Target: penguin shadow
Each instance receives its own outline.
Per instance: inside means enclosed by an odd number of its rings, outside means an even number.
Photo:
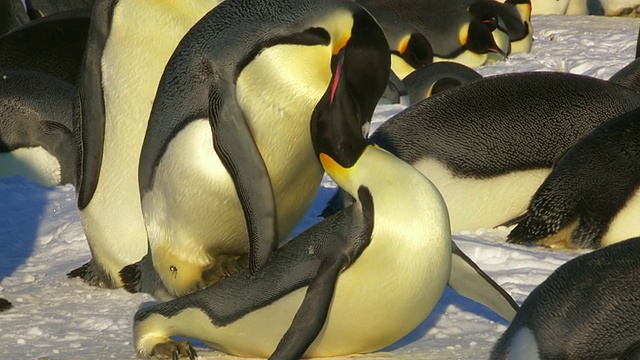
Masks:
[[[35,250],[38,228],[43,217],[45,208],[48,202],[47,195],[53,189],[30,181],[20,176],[0,177],[0,250],[0,282],[5,278],[10,276],[22,265],[26,262]]]
[[[449,306],[454,304],[460,311],[473,313],[492,322],[502,324],[508,327],[509,321],[503,318],[485,306],[465,297],[460,295],[447,286],[442,296],[428,317],[410,333],[390,346],[380,350],[382,352],[390,352],[401,348],[424,338],[431,329],[435,328],[437,324],[447,312]]]

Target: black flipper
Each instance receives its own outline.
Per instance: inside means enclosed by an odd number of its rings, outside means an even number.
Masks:
[[[339,275],[348,264],[348,260],[346,256],[341,256],[336,259],[328,259],[323,262],[317,275],[311,282],[308,288],[303,301],[294,318],[292,324],[279,343],[276,349],[269,359],[274,360],[293,360],[300,359],[306,350],[313,342],[324,326],[335,289],[335,286]]]
[[[227,82],[225,91],[220,93],[213,89],[210,94],[209,118],[213,133],[214,148],[220,159],[232,178],[243,210],[249,238],[249,269],[253,274],[262,268],[277,245],[278,239],[277,217],[275,205],[275,200],[268,171],[246,121],[243,112],[234,100],[223,101],[219,98],[221,93],[233,97],[235,93],[235,86]]]
[[[519,309],[518,305],[506,291],[485,273],[467,256],[458,247],[452,240],[452,266],[451,273],[448,283],[449,287],[461,295],[473,300],[484,305],[492,310],[505,319],[511,321],[515,316]]]
[[[102,84],[101,63],[103,52],[109,33],[109,28],[116,0],[110,0],[96,3],[92,15],[82,73],[80,77],[78,86],[81,97],[82,116],[78,118],[80,122],[74,126],[76,130],[76,145],[79,152],[76,186],[79,210],[83,210],[90,202],[96,189],[100,172],[103,148],[105,123],[105,108]]]

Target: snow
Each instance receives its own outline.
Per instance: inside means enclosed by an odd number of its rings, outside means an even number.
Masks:
[[[45,187],[20,178],[0,178],[0,296],[13,302],[14,308],[0,315],[0,359],[137,359],[132,343],[132,319],[136,309],[153,300],[150,296],[90,287],[77,279],[69,280],[64,274],[89,260],[90,255],[75,203],[75,194],[72,186]],[[606,79],[633,59],[639,23],[637,19],[590,16],[569,16],[539,15],[533,17],[535,39],[531,54],[513,54],[508,60],[488,65],[478,70],[483,75],[527,71],[563,71],[588,75]],[[379,352],[355,357],[377,359],[482,359],[487,357],[492,345],[509,324],[484,307],[448,289],[431,314],[417,329],[395,344]],[[469,230],[453,236],[459,247],[520,303],[541,282],[556,268],[584,251],[562,251],[506,244],[507,228]],[[297,230],[301,230],[320,220],[317,216],[334,190],[335,184],[326,177],[316,200]],[[379,106],[374,119],[374,127],[403,107],[396,105]],[[195,341],[200,358],[231,358]]]

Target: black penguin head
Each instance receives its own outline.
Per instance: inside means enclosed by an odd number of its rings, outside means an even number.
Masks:
[[[391,53],[393,53],[401,57],[407,64],[416,69],[427,65],[433,63],[433,51],[429,42],[425,36],[419,33],[412,33],[402,48]]]
[[[389,78],[390,64],[390,51],[384,33],[369,13],[363,10],[357,10],[353,12],[354,21],[350,37],[342,49],[332,58],[332,69],[333,75],[326,91],[314,110],[311,119],[311,136],[316,155],[325,154],[344,167],[351,167],[358,159],[367,145],[365,137],[368,133],[369,125],[376,105],[386,87]]]
[[[501,48],[496,42],[494,34],[498,32],[502,32],[508,41],[508,32],[502,19],[496,14],[483,6],[483,2],[476,2],[474,7],[470,7],[469,9],[473,16],[469,24],[468,35],[465,47],[469,50],[478,54],[495,53],[505,56],[509,55],[510,51],[509,41],[506,44],[506,49]]]

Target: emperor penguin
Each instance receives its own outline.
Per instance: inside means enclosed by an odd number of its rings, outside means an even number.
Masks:
[[[533,72],[498,75],[458,86],[421,101],[399,113],[380,126],[370,137],[373,142],[416,167],[436,185],[447,203],[453,232],[498,226],[524,213],[534,193],[551,171],[558,158],[581,138],[606,121],[640,106],[640,94],[632,90],[604,80],[573,74],[550,72]],[[332,207],[323,214],[329,214],[341,205],[349,202],[348,198],[343,200],[331,200]],[[494,96],[497,92],[505,94],[501,99]],[[344,197],[339,192],[335,197]]]
[[[348,2],[326,1],[321,7],[323,16],[335,14],[336,9],[353,15],[351,35],[345,46],[337,52],[329,85],[311,116],[311,135],[315,156],[329,175],[356,199],[352,205],[301,233],[274,252],[265,266],[254,275],[246,268],[214,285],[171,301],[139,309],[134,316],[134,347],[141,356],[196,357],[195,351],[187,341],[173,342],[171,336],[185,336],[203,340],[212,347],[236,356],[281,359],[340,356],[375,351],[393,343],[407,334],[425,319],[439,299],[448,281],[452,264],[450,236],[446,206],[438,191],[429,180],[409,165],[387,152],[366,142],[362,130],[362,121],[371,117],[376,103],[386,84],[389,59],[383,34],[370,14]],[[287,17],[289,23],[304,23],[303,29],[310,29],[308,21],[318,16],[317,9],[301,2],[283,0],[291,11]],[[256,18],[265,19],[261,11],[251,10]],[[228,0],[218,9],[236,1]]]
[[[441,0],[407,0],[397,1],[375,0],[356,0],[378,18],[380,13],[386,13],[409,24],[419,30],[424,35],[431,45],[434,56],[434,61],[441,61],[445,60],[459,62],[474,68],[482,65],[487,61],[487,52],[497,52],[505,55],[509,53],[510,42],[500,19],[482,19],[475,17],[467,11],[468,0],[445,1]]]
[[[47,186],[75,183],[76,158],[73,133],[73,118],[79,114],[78,103],[79,99],[76,89],[73,85],[47,74],[28,71],[0,71],[0,177],[19,175]]]
[[[22,0],[4,0],[0,2],[0,37],[17,27],[28,22],[30,20],[25,7]]]
[[[523,303],[514,320],[493,347],[490,360],[523,359],[624,359],[629,360],[638,358],[640,331],[637,325],[640,318],[640,295],[637,290],[637,285],[640,280],[640,238],[634,238],[577,257],[559,267],[543,282],[534,289]]]
[[[80,69],[85,51],[90,21],[90,12],[87,8],[56,13],[43,18],[36,19],[14,29],[9,33],[0,38],[0,70],[30,70],[50,74],[75,85],[79,83]]]
[[[518,225],[509,233],[507,241],[514,243],[535,243],[551,247],[584,248],[594,249],[640,235],[640,142],[640,109],[635,109],[605,122],[587,135],[566,151],[531,199],[525,214],[512,221]]]
[[[252,273],[261,268],[279,242],[286,240],[314,199],[324,172],[314,155],[309,129],[311,115],[329,84],[332,60],[356,33],[365,37],[354,15],[369,17],[368,13],[356,4],[303,2],[299,4],[266,0],[251,4],[228,0],[209,13],[184,37],[167,66],[154,103],[140,159],[139,180],[142,208],[148,236],[150,257],[166,288],[175,295],[182,295],[217,281],[247,262]],[[370,118],[362,117],[363,132],[368,130]],[[260,21],[263,17],[274,21]],[[274,8],[268,13],[264,8]]]
[[[92,261],[67,274],[71,277],[80,277],[90,284],[113,288],[122,286],[119,271],[125,266],[139,260],[147,251],[147,239],[141,207],[137,176],[140,153],[152,104],[161,75],[169,58],[180,40],[196,22],[217,4],[220,0],[97,0],[94,5],[79,87],[82,98],[82,117],[76,125],[78,157],[78,177],[76,187],[80,216],[92,255]]]
[[[492,16],[498,16],[504,23],[509,39],[511,53],[529,53],[533,39],[533,28],[531,22],[531,0],[508,0],[503,3],[493,0],[477,0],[469,5],[468,10],[471,14],[482,19],[489,18]]]

